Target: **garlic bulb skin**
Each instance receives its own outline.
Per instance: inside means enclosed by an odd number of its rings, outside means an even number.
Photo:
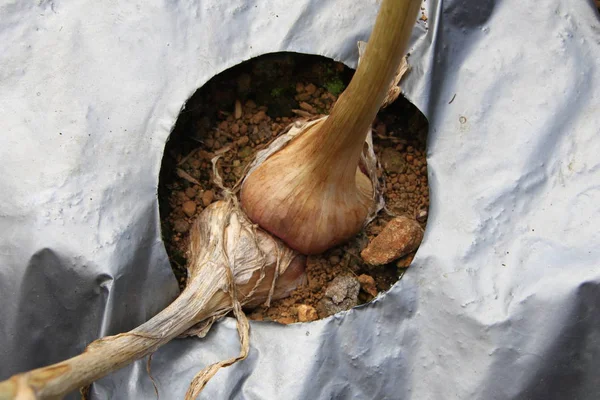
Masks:
[[[373,205],[374,199],[372,181],[357,167],[360,157],[360,151],[336,152],[337,156],[332,156],[318,139],[320,123],[298,136],[285,147],[273,154],[246,177],[241,192],[241,204],[248,217],[255,223],[282,240],[290,247],[304,254],[318,254],[347,240],[358,233],[362,228]]]

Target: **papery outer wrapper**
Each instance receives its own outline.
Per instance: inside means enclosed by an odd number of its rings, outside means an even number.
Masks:
[[[361,169],[371,181],[373,188],[373,201],[364,224],[365,226],[369,223],[376,217],[378,212],[384,208],[385,204],[381,185],[377,176],[378,162],[374,150],[371,131],[369,127],[369,132],[365,141],[366,146],[361,155],[360,165]],[[328,117],[323,117],[312,120],[302,120],[292,123],[287,130],[269,144],[265,149],[258,151],[255,158],[250,164],[247,172],[246,177],[252,174],[252,172],[273,154],[283,148],[296,137],[309,130],[311,126],[321,122]]]

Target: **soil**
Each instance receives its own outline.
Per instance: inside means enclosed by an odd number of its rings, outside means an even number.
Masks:
[[[245,166],[252,161],[256,151],[263,148],[295,120],[315,117],[328,112],[351,78],[353,71],[341,64],[325,58],[291,53],[278,53],[260,57],[241,64],[213,78],[193,95],[182,112],[165,150],[159,187],[159,198],[163,237],[175,275],[181,287],[185,287],[189,229],[197,215],[212,202],[220,198],[219,190],[212,182],[210,161],[216,152],[223,152],[218,168],[226,186],[233,187],[242,176]],[[404,215],[418,220],[425,229],[429,199],[425,153],[428,124],[425,117],[401,95],[394,103],[380,112],[373,126],[374,146],[382,165],[379,175],[385,189],[386,209],[366,229],[345,245],[332,249],[321,255],[307,257],[307,284],[294,291],[291,297],[274,302],[268,310],[263,307],[247,311],[249,318],[257,320],[274,320],[284,324],[327,316],[319,304],[334,277],[351,277],[361,283],[361,290],[353,304],[369,302],[379,292],[388,290],[402,275],[411,262],[414,252],[386,266],[370,267],[362,261],[359,254],[395,215]]]

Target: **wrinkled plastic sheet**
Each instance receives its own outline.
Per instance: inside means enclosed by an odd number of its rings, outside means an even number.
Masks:
[[[427,232],[411,268],[391,290],[368,305],[317,322],[287,326],[257,322],[251,324],[251,347],[248,359],[218,373],[203,391],[202,398],[276,399],[385,398],[444,399],[600,399],[600,245],[600,123],[599,102],[600,28],[592,1],[553,0],[543,3],[514,0],[425,1],[426,22],[417,22],[411,42],[411,71],[402,84],[403,91],[430,119],[428,154],[431,203]],[[244,60],[269,52],[291,51],[323,55],[355,66],[357,58],[356,41],[367,39],[379,4],[375,1],[338,2],[315,0],[246,2],[241,0],[96,2],[8,1],[0,3],[0,183],[0,379],[77,354],[95,338],[128,330],[151,317],[176,297],[177,289],[160,236],[156,194],[161,156],[170,132],[185,101],[212,76]],[[219,322],[205,339],[175,340],[153,356],[152,372],[162,399],[181,399],[193,375],[209,363],[238,354],[239,348],[233,319]],[[143,359],[92,386],[93,399],[131,399],[156,398]]]

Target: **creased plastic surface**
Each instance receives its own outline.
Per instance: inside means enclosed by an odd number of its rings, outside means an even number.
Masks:
[[[427,22],[418,24],[413,33],[409,75],[402,81],[402,90],[430,120],[428,157],[431,192],[430,217],[425,239],[408,273],[390,292],[369,305],[319,322],[286,326],[252,322],[249,358],[217,374],[200,397],[208,399],[406,398],[421,399],[600,399],[600,232],[600,120],[599,107],[600,23],[591,1],[550,0],[544,4],[514,0],[425,1]],[[313,0],[249,2],[245,1],[106,2],[6,1],[0,5],[0,183],[0,378],[74,355],[97,336],[129,330],[168,304],[177,292],[160,238],[156,198],[159,165],[165,142],[186,99],[209,78],[231,66],[260,54],[286,50],[324,55],[354,65],[357,57],[356,42],[367,38],[377,10],[376,1],[341,2]],[[204,366],[239,353],[234,320],[218,323],[205,339],[180,339],[154,354],[152,370],[162,399],[181,399],[191,378]],[[93,399],[131,399],[156,398],[142,361],[93,385]]]

